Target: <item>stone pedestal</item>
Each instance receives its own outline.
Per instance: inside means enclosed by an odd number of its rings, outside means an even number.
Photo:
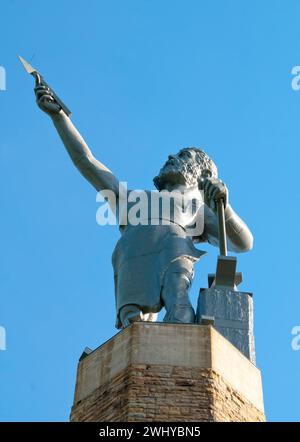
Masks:
[[[217,421],[265,421],[260,371],[236,348],[210,325],[153,323],[139,322],[127,327],[97,349],[79,361],[74,401],[71,413],[71,421],[122,422],[165,422],[169,421],[192,422]]]

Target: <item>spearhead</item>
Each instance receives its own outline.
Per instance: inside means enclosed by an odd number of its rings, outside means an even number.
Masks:
[[[53,97],[55,101],[61,108],[65,113],[67,116],[71,115],[71,111],[68,108],[60,99],[56,94],[53,89],[49,86],[43,78],[41,74],[34,68],[24,59],[20,56],[18,56],[26,72],[34,77],[36,82],[36,86],[42,85],[48,87],[53,96]]]

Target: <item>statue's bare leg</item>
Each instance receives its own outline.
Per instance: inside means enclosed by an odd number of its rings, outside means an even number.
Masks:
[[[186,269],[181,270],[179,265],[174,268],[170,267],[166,273],[164,279],[164,283],[161,296],[166,310],[166,314],[164,318],[164,322],[187,323],[194,323],[195,319],[195,313],[188,296],[188,292],[190,287],[193,276],[193,272],[188,273]]]

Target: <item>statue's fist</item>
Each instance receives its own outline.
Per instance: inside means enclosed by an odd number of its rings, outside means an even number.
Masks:
[[[37,85],[34,90],[36,97],[36,101],[39,108],[50,116],[52,117],[59,114],[61,108],[57,102],[55,100],[52,93],[49,88],[43,85]]]
[[[217,206],[216,202],[222,198],[224,202],[224,208],[226,208],[228,201],[228,190],[225,184],[221,180],[217,178],[207,177],[201,183],[201,188],[204,192],[204,201],[211,209],[215,211],[217,210]]]

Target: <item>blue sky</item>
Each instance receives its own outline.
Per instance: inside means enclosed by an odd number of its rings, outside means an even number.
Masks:
[[[299,1],[266,1],[140,0],[39,1],[3,0],[1,4],[1,42],[0,65],[6,68],[8,90],[0,91],[1,229],[1,292],[0,323],[7,331],[7,351],[0,351],[0,421],[64,421],[68,419],[73,397],[77,361],[85,346],[95,348],[114,334],[114,296],[111,254],[119,233],[117,227],[101,227],[96,224],[96,193],[72,165],[49,119],[36,108],[33,93],[33,79],[26,75],[16,56],[20,54],[38,68],[73,112],[73,120],[96,156],[132,188],[152,188],[152,179],[169,153],[175,153],[180,147],[195,145],[206,149],[218,165],[220,176],[228,185],[231,204],[251,228],[255,239],[254,251],[238,256],[238,265],[244,276],[243,290],[254,292],[257,363],[262,372],[267,420],[300,420],[299,403],[300,351],[292,351],[292,327],[300,324],[300,299],[296,281],[299,270],[299,141],[300,93],[291,88],[291,68],[300,64]],[[210,252],[198,265],[191,296],[195,306],[199,288],[207,286],[207,274],[214,271],[218,249],[204,246]]]

